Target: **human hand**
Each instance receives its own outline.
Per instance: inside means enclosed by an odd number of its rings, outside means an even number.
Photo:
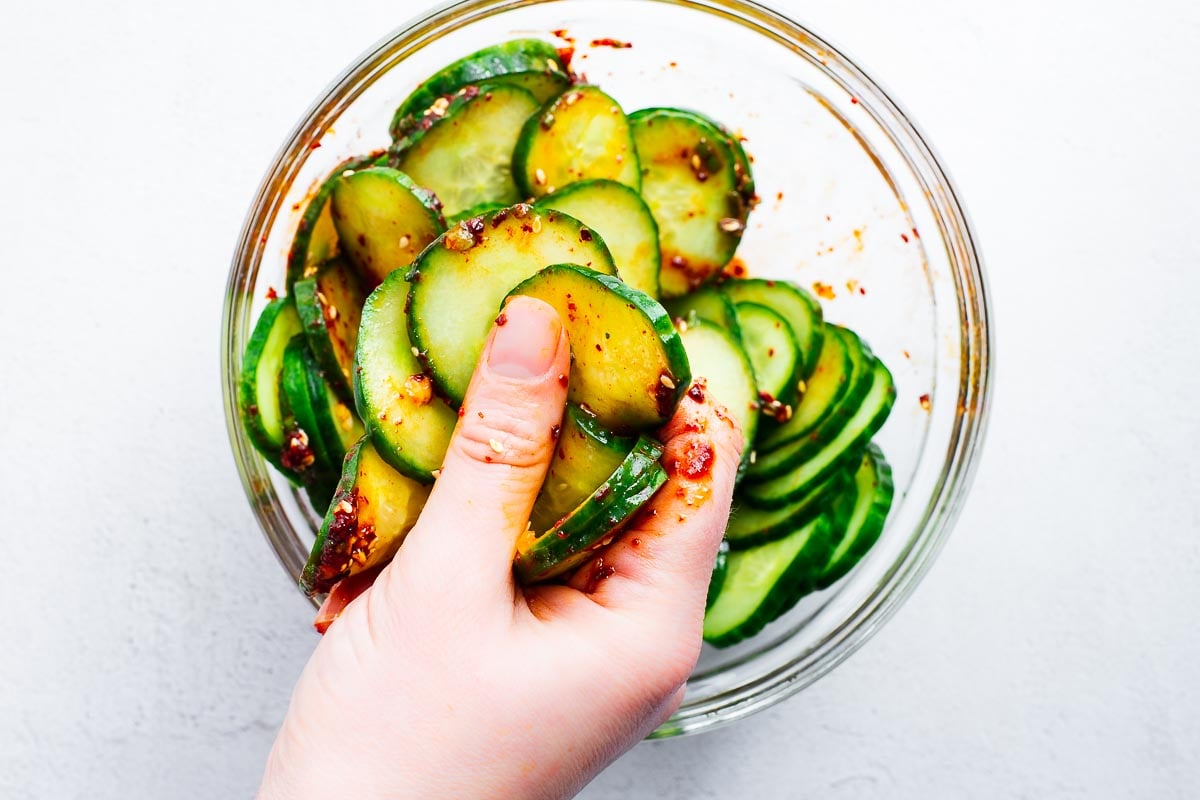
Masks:
[[[674,712],[699,653],[706,590],[726,521],[742,442],[740,431],[701,389],[686,396],[662,432],[669,480],[620,538],[563,584],[522,588],[513,582],[512,564],[517,536],[523,531],[555,446],[551,430],[561,419],[567,390],[558,378],[569,371],[569,345],[556,311],[537,300],[517,297],[505,309],[506,324],[494,327],[470,387],[442,470],[423,512],[396,558],[329,628],[300,677],[268,762],[259,797],[268,800],[319,798],[568,798]]]

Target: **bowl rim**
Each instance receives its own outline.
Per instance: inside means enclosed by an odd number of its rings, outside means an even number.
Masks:
[[[813,646],[767,674],[682,709],[650,735],[655,739],[720,728],[787,699],[818,680],[859,649],[908,599],[935,560],[962,509],[976,471],[990,416],[994,363],[994,321],[978,237],[954,183],[932,147],[907,112],[843,52],[786,15],[751,0],[635,0],[706,12],[765,36],[805,58],[820,52],[823,71],[854,96],[864,98],[863,108],[895,144],[925,192],[949,250],[961,328],[958,404],[941,472],[909,544],[862,602]],[[285,572],[297,576],[308,554],[298,550],[291,522],[281,508],[264,461],[251,446],[240,425],[237,403],[238,372],[249,319],[249,304],[238,302],[254,284],[265,252],[266,235],[313,144],[342,112],[381,75],[451,30],[521,7],[574,2],[570,0],[459,0],[428,9],[379,40],[344,69],[304,113],[276,153],[257,190],[235,247],[223,303],[221,367],[226,423],[235,462],[258,522]]]

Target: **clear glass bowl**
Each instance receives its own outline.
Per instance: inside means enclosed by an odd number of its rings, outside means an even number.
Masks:
[[[827,318],[856,329],[894,372],[898,393],[894,411],[877,439],[895,470],[896,500],[881,540],[854,572],[831,589],[810,596],[757,637],[728,650],[705,649],[679,712],[654,735],[683,735],[740,719],[794,694],[832,669],[866,641],[909,595],[940,549],[967,491],[986,425],[991,339],[983,270],[965,214],[942,167],[906,115],[871,79],[829,44],[793,21],[757,4],[728,0],[472,0],[428,12],[370,49],[321,96],[288,137],[255,196],[232,263],[222,321],[223,380],[227,421],[236,462],[253,509],[289,580],[298,578],[320,517],[253,449],[237,421],[235,387],[244,345],[271,286],[282,287],[286,254],[306,198],[340,160],[385,146],[391,112],[417,82],[454,58],[512,37],[561,33],[576,42],[575,66],[630,110],[652,105],[695,107],[744,134],[762,199],[738,252],[751,275],[792,279],[822,295]],[[630,42],[632,47],[591,46],[602,38]]]

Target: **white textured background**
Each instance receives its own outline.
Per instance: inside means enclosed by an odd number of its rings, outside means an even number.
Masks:
[[[799,697],[748,722],[698,738],[639,746],[586,789],[585,798],[1182,798],[1200,795],[1200,410],[1200,243],[1200,6],[1164,0],[1137,3],[781,0],[777,4],[848,52],[914,115],[956,178],[981,236],[998,322],[998,368],[993,423],[974,493],[940,561],[900,614],[848,663]],[[228,451],[218,385],[218,319],[228,260],[249,199],[283,136],[322,87],[363,49],[418,10],[411,1],[158,3],[9,3],[0,17],[0,476],[6,612],[0,628],[0,796],[7,798],[234,797],[251,795],[293,682],[314,642],[308,605],[287,585],[250,515]]]

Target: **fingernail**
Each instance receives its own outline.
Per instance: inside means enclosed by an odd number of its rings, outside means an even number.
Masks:
[[[527,379],[543,376],[549,371],[555,359],[562,328],[557,312],[548,304],[532,298],[516,297],[507,304],[497,321],[487,357],[487,364],[491,370],[505,377]]]

